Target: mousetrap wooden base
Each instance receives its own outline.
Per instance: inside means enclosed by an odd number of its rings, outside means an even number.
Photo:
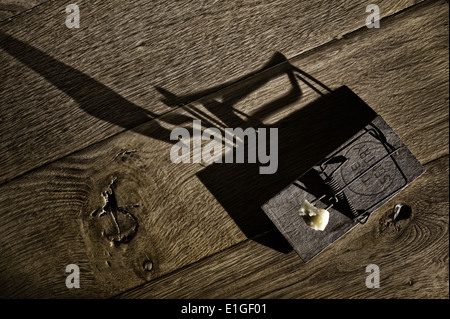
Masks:
[[[355,135],[344,143],[333,153],[328,156],[264,204],[262,209],[305,262],[310,260],[320,252],[358,224],[366,222],[371,213],[404,188],[424,172],[423,167],[389,126],[381,117],[377,116],[371,122]],[[304,200],[308,201],[321,208],[326,208],[330,213],[329,223],[323,231],[311,229],[299,214],[299,210]]]

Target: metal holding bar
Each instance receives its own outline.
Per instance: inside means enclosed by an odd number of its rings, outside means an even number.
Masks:
[[[380,132],[375,129],[377,128],[370,128],[358,136],[328,158],[318,165],[321,171],[318,175],[323,174],[323,181],[327,189],[322,195],[311,201],[313,203],[327,198],[328,205],[326,209],[328,209],[334,206],[339,202],[344,202],[348,208],[350,215],[357,221],[362,224],[366,223],[370,215],[370,211],[380,203],[391,196],[396,192],[407,184],[407,179],[405,175],[394,158],[394,154],[407,147],[403,146],[395,149],[390,145],[387,142],[384,136],[380,136]],[[385,196],[369,207],[367,207],[362,211],[357,211],[351,200],[346,196],[344,191],[346,190],[357,181],[383,163],[387,158],[391,158],[403,178],[405,183]],[[337,157],[336,154],[338,154],[351,145],[362,138],[365,134],[369,134],[378,140],[385,148],[387,153],[344,185],[341,187],[334,177],[335,173],[342,169],[343,165],[349,161],[349,158],[345,158],[337,167],[333,169],[331,173],[326,173],[326,166],[330,165],[330,162]]]

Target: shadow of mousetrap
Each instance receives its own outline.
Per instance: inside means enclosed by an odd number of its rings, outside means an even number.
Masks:
[[[368,219],[371,213],[404,188],[424,172],[424,168],[412,154],[388,124],[378,115],[370,123],[321,161],[264,204],[262,209],[283,235],[305,263],[310,260],[331,244],[358,224],[364,224]],[[328,211],[327,217],[328,223],[323,230],[313,229],[306,218],[302,217],[299,212],[305,201],[313,205],[315,210],[320,209]]]
[[[293,65],[285,57],[282,63],[265,71],[264,76],[251,77],[234,86],[228,86],[223,93],[221,104],[206,98],[202,100],[203,106],[229,126],[245,129],[256,125],[260,128],[277,128],[278,136],[277,157],[277,171],[272,174],[260,174],[261,164],[249,161],[242,163],[227,163],[225,159],[212,163],[195,174],[247,237],[273,249],[286,253],[291,245],[304,261],[308,261],[356,225],[365,222],[373,211],[423,173],[423,168],[383,119],[347,86],[331,89],[309,74]],[[276,88],[287,90],[283,97],[269,96],[259,108],[255,108],[244,117],[237,117],[236,102],[260,90],[262,86],[281,75],[285,85]],[[298,213],[305,200],[320,208],[329,210],[329,223],[323,231],[312,229]],[[307,100],[303,99],[305,85],[311,90]],[[248,139],[243,139],[242,147],[248,151]],[[274,234],[265,238],[265,234]]]

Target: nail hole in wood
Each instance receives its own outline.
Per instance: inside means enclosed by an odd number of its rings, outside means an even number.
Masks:
[[[143,269],[146,271],[151,271],[153,268],[153,262],[151,260],[147,260],[145,261],[144,261],[143,265]]]

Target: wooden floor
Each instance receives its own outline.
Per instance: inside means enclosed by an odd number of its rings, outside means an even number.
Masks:
[[[171,1],[77,1],[81,16],[80,29],[66,28],[65,1],[0,1],[0,191],[0,288],[1,298],[449,298],[449,59],[448,1],[378,0],[381,18],[379,29],[365,27],[367,1],[342,1],[338,5],[323,1]],[[257,202],[267,200],[265,189],[288,184],[293,181],[280,173],[270,185],[247,185],[248,200],[229,200],[226,206],[204,183],[206,163],[175,164],[170,161],[170,132],[175,127],[191,127],[193,119],[201,119],[205,127],[231,127],[279,124],[286,120],[294,121],[297,112],[318,98],[317,92],[293,76],[293,69],[313,77],[333,90],[346,85],[384,118],[427,170],[421,177],[375,212],[366,224],[353,229],[308,263],[302,261],[258,208]],[[132,240],[113,245],[97,213],[105,206],[104,193],[112,183],[117,203],[132,215],[122,225],[129,232],[138,227]],[[68,289],[65,284],[67,264],[80,266],[80,289]],[[375,264],[380,267],[380,289],[366,288],[366,265]],[[392,224],[391,218],[394,204],[405,203],[412,207],[411,217]],[[210,174],[208,180],[223,186],[222,193],[234,184],[226,176]]]

